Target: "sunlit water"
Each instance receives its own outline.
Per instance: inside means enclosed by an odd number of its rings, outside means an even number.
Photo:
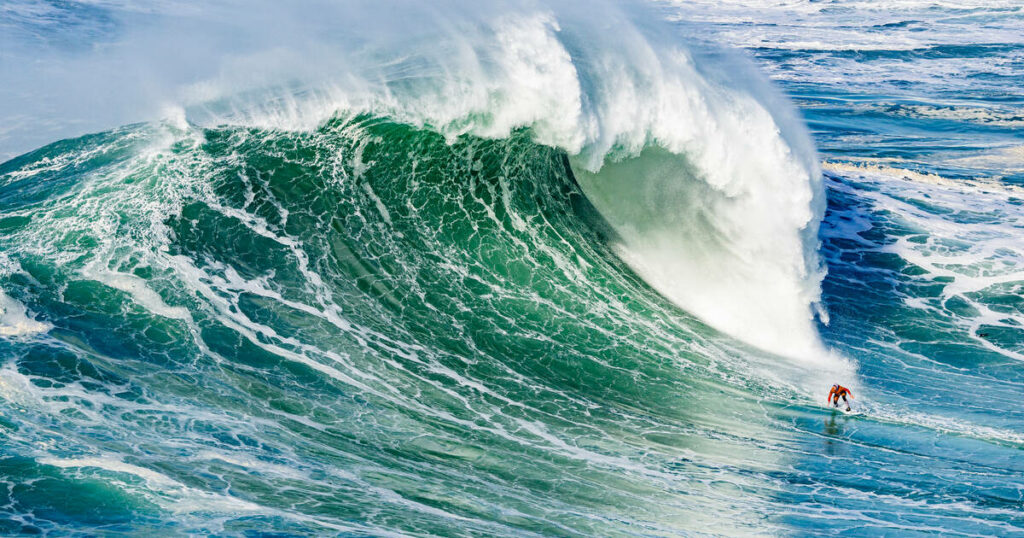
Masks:
[[[1014,3],[820,2],[685,3],[638,7],[507,6],[508,11],[446,5],[405,18],[368,6],[268,8],[262,16],[230,4],[132,6],[19,2],[0,7],[5,128],[0,137],[0,241],[0,533],[465,535],[892,534],[917,533],[1004,535],[1024,532],[1024,194],[1024,10]],[[159,99],[110,64],[141,65],[158,56],[149,37],[178,35],[182,62],[145,73]],[[824,406],[826,389],[836,381],[852,388],[857,415],[838,413]],[[744,49],[788,101],[722,46]],[[294,51],[330,76],[296,67]],[[61,71],[24,63],[33,54]],[[96,133],[16,153],[88,130]],[[253,40],[265,30],[272,52]]]

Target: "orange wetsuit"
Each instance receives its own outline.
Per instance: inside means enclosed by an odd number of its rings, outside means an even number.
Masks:
[[[834,385],[830,390],[827,398],[828,402],[833,404],[833,406],[838,407],[839,399],[841,396],[842,398],[849,408],[849,403],[846,396],[853,397],[851,392],[846,388],[839,385]]]

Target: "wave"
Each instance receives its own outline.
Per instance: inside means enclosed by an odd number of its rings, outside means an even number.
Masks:
[[[239,95],[238,73],[233,72],[189,89],[201,104],[185,105],[184,118],[203,124],[236,124],[278,129],[311,128],[341,111],[378,114],[440,132],[450,140],[464,134],[493,138],[507,137],[516,129],[527,128],[534,141],[566,151],[581,186],[619,236],[621,255],[661,293],[714,326],[762,348],[784,355],[813,359],[822,355],[813,320],[823,269],[816,255],[818,229],[824,198],[813,147],[787,105],[747,63],[724,52],[683,47],[669,29],[651,23],[637,6],[631,11],[607,5],[580,10],[567,4],[538,8],[516,8],[500,14],[475,9],[453,20],[447,9],[444,24],[402,28],[404,39],[384,43],[368,38],[357,54],[349,54],[342,75],[322,75],[309,82],[301,74],[273,75],[300,87],[282,94],[260,87]],[[379,21],[359,22],[371,29],[380,28]],[[431,18],[412,9],[416,21]]]
[[[391,534],[582,535],[797,532],[819,527],[931,529],[946,525],[977,534],[1014,528],[1020,414],[1013,407],[1020,353],[1019,250],[1013,240],[1020,201],[1012,189],[960,183],[946,170],[921,165],[916,181],[901,180],[922,163],[892,158],[858,167],[826,160],[830,213],[822,231],[822,165],[790,107],[745,60],[706,42],[693,23],[663,24],[664,12],[634,4],[504,3],[493,5],[348,2],[152,4],[107,1],[45,4],[42,16],[75,37],[57,37],[46,23],[0,34],[5,53],[46,64],[50,85],[17,73],[11,88],[46,87],[35,96],[72,126],[93,94],[97,121],[123,126],[50,144],[0,165],[0,353],[1,473],[12,487],[0,496],[0,532],[245,534],[249,532]],[[822,409],[821,396],[833,381],[852,387],[862,418]],[[52,123],[29,103],[22,118],[46,134]],[[830,345],[864,361],[856,366],[823,348],[818,329]],[[950,490],[967,468],[977,470],[975,484]],[[823,326],[822,291],[836,319]],[[824,281],[819,239],[831,273]],[[1016,149],[988,156],[1012,161]]]
[[[894,254],[911,268],[904,277],[921,282],[942,282],[941,288],[927,296],[895,292],[920,320],[937,311],[961,329],[959,333],[983,348],[1016,361],[1022,360],[1019,328],[1024,322],[1019,308],[1004,306],[1013,302],[1023,275],[1020,270],[1022,254],[1016,232],[1021,226],[1019,211],[1021,187],[991,179],[958,180],[881,164],[825,162],[822,168],[836,177],[833,192],[850,193],[850,184],[866,186],[858,196],[864,205],[853,211],[842,210],[843,218],[836,219],[822,234],[855,241],[849,251]],[[911,232],[882,245],[864,239],[866,233],[873,227],[863,215],[884,211]]]
[[[677,460],[690,446],[718,445],[717,454],[769,464],[780,455],[746,445],[748,436],[765,436],[756,406],[720,397],[725,390],[803,399],[806,368],[757,353],[673,307],[627,268],[613,253],[617,235],[582,192],[566,151],[536,143],[527,129],[498,140],[465,135],[449,143],[438,133],[376,116],[331,119],[309,133],[236,127],[201,129],[145,124],[45,147],[1,166],[4,224],[0,247],[16,263],[0,286],[53,328],[33,341],[0,340],[18,362],[5,368],[0,403],[19,406],[7,450],[34,459],[33,467],[7,470],[16,477],[69,473],[88,485],[109,482],[147,503],[205,522],[231,515],[242,526],[253,508],[306,529],[350,528],[337,503],[368,513],[384,510],[389,521],[358,519],[360,532],[378,534],[429,523],[438,529],[453,525],[505,534],[518,529],[585,529],[605,535],[628,521],[659,528],[715,526],[692,506],[714,504],[732,515],[730,527],[757,520],[745,498],[740,505],[697,481],[683,496],[671,484],[692,464]],[[585,523],[565,515],[578,503],[576,486],[522,489],[522,480],[550,480],[592,484],[586,495],[616,515]],[[247,488],[238,509],[197,474]],[[277,498],[276,490],[298,482],[308,486],[301,510]],[[192,489],[208,492],[209,505],[194,507]],[[517,517],[493,514],[494,506],[517,506]],[[275,485],[249,490],[247,475]],[[318,504],[319,491],[330,491],[331,503]],[[638,516],[636,510],[653,502],[660,507]],[[408,477],[431,473],[433,485]],[[451,490],[472,501],[450,502]],[[728,418],[733,411],[753,417],[742,421]],[[540,464],[520,466],[524,454]],[[638,442],[648,456],[636,461]],[[111,487],[87,499],[113,495]],[[554,501],[561,513],[544,513]],[[703,456],[699,465],[718,466]]]
[[[38,484],[37,496],[74,489],[96,519],[50,519],[50,528],[94,531],[129,515],[195,533],[240,532],[258,526],[308,533],[330,529],[369,533],[440,533],[454,525],[469,532],[608,535],[648,530],[764,528],[760,507],[774,502],[763,477],[744,468],[779,469],[789,456],[749,440],[771,438],[771,420],[750,393],[775,402],[807,401],[827,374],[852,380],[851,365],[823,349],[814,319],[824,271],[816,251],[824,199],[815,150],[788,105],[745,60],[715,48],[686,44],[648,9],[632,5],[395,5],[386,21],[379,6],[315,4],[334,25],[281,11],[267,3],[224,21],[216,5],[203,13],[203,29],[224,30],[243,50],[225,50],[180,29],[180,13],[147,13],[146,31],[106,40],[109,55],[128,65],[159,43],[197,61],[185,77],[170,64],[160,76],[157,119],[44,146],[0,165],[0,248],[7,260],[0,284],[19,320],[40,324],[32,335],[0,339],[0,348],[17,359],[6,366],[0,404],[17,408],[6,450],[29,461],[0,460],[0,468],[20,484],[37,475],[72,478]],[[105,61],[76,50],[80,90],[107,86]],[[718,490],[723,482],[757,489],[758,504]],[[124,510],[100,510],[94,500],[129,495]],[[129,104],[143,96],[130,86],[110,91]],[[277,494],[298,485],[287,501]]]
[[[631,265],[671,300],[720,329],[777,354],[807,358],[822,356],[813,321],[824,271],[817,255],[817,227],[823,212],[824,196],[813,145],[786,101],[742,58],[707,45],[686,44],[676,29],[661,22],[653,8],[637,4],[507,3],[497,6],[472,6],[454,1],[425,7],[411,2],[392,2],[388,8],[358,2],[340,6],[316,1],[305,9],[320,11],[319,17],[306,17],[306,10],[283,10],[266,1],[239,12],[223,1],[205,9],[199,30],[182,31],[180,19],[189,17],[188,9],[171,5],[155,8],[140,31],[110,36],[102,58],[78,54],[72,71],[77,91],[116,80],[106,62],[114,56],[120,65],[153,64],[153,48],[171,49],[194,64],[182,73],[179,60],[159,66],[160,96],[147,95],[147,101],[163,103],[152,112],[184,125],[232,125],[307,131],[338,115],[367,113],[434,130],[451,140],[465,134],[498,139],[525,127],[536,142],[566,151],[585,190],[619,234],[621,252]],[[109,90],[128,103],[147,94],[130,87]],[[122,18],[133,21],[137,14],[127,5],[102,20]]]

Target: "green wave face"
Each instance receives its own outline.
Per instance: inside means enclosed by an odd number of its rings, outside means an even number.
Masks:
[[[4,447],[0,471],[13,484],[7,515],[35,513],[35,521],[12,516],[9,528],[217,531],[276,530],[293,532],[606,535],[776,528],[767,474],[782,467],[785,432],[767,428],[770,420],[749,395],[770,395],[751,365],[751,352],[671,306],[631,272],[613,252],[614,234],[582,195],[564,152],[534,143],[526,131],[498,141],[465,136],[449,143],[440,135],[379,117],[337,118],[306,134],[235,128],[198,131],[147,124],[55,144],[4,164],[0,175],[1,288],[24,309],[23,334],[0,342],[8,361],[0,390]],[[30,322],[44,319],[53,327],[36,335]]]

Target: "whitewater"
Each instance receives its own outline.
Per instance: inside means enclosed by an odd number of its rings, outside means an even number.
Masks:
[[[1011,535],[1024,528],[1024,138],[1024,7],[1015,2],[836,1],[469,2],[157,2],[13,0],[0,8],[0,320],[0,533],[414,536],[541,535],[567,536],[893,534]],[[833,382],[851,387],[856,416],[833,411],[823,401]]]

